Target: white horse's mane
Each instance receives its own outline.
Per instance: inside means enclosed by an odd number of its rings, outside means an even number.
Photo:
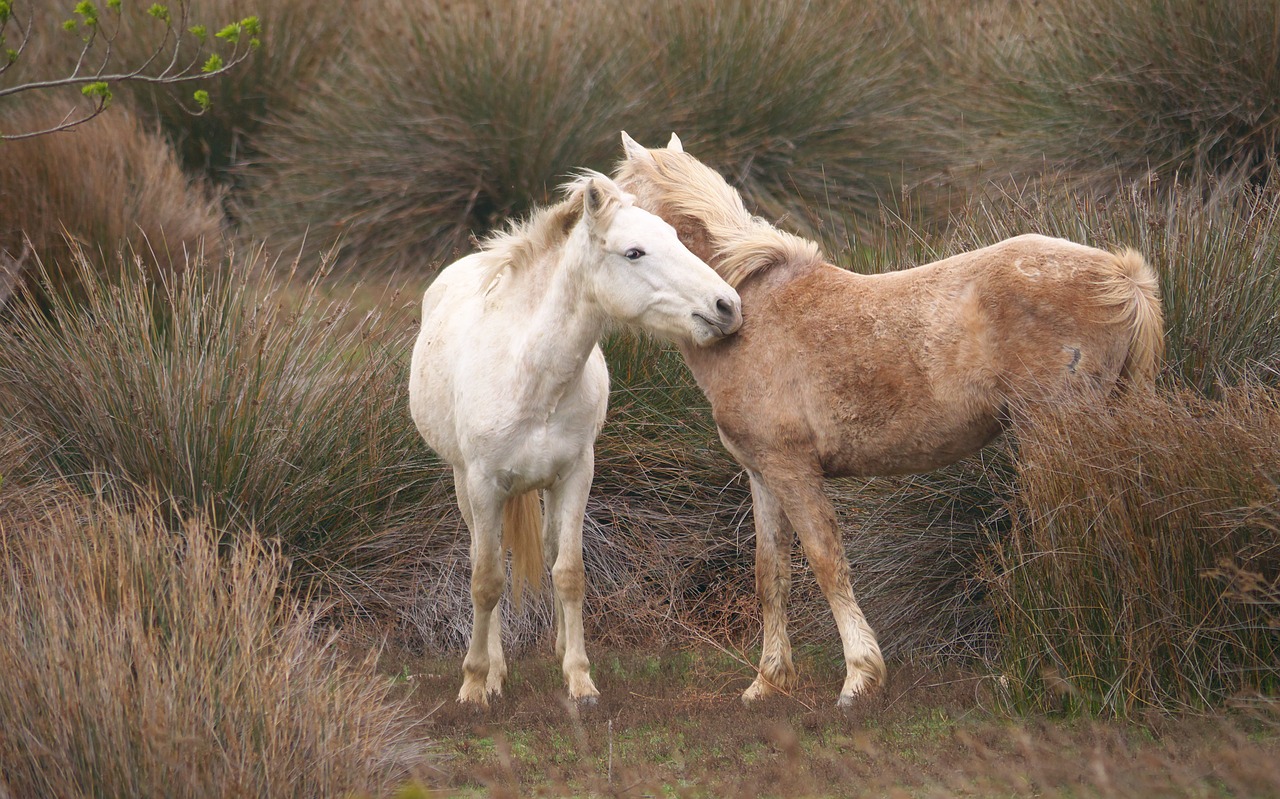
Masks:
[[[505,229],[493,232],[482,242],[481,251],[492,261],[494,272],[507,267],[519,269],[538,261],[547,253],[563,245],[582,216],[586,194],[594,180],[604,180],[613,185],[611,178],[591,170],[580,170],[573,179],[559,186],[559,192],[565,196],[559,203],[535,209],[525,218],[512,220]],[[606,228],[611,221],[614,213],[632,198],[618,190],[599,193],[598,199],[601,204],[596,213]]]

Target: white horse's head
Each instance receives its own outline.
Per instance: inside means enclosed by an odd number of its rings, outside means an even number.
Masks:
[[[581,192],[583,205],[582,222],[595,253],[588,261],[596,263],[586,276],[591,292],[607,315],[661,336],[704,346],[735,332],[742,325],[741,301],[735,290],[681,243],[675,230],[659,217],[634,205],[634,198],[622,191],[612,179],[598,173],[587,172],[572,185],[572,190]]]

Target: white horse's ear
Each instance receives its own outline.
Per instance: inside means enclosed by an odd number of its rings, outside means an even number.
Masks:
[[[583,214],[590,230],[598,230],[602,215],[609,206],[610,197],[617,197],[620,193],[618,187],[609,179],[600,174],[589,179],[583,191]]]
[[[673,151],[683,153],[684,151],[682,143],[677,134],[673,132],[666,149]]]
[[[627,161],[642,161],[650,163],[654,162],[653,156],[648,151],[648,150],[631,138],[626,131],[621,131],[621,137]]]

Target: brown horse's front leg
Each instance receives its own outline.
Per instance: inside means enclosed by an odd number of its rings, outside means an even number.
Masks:
[[[787,629],[786,609],[791,582],[790,570],[791,548],[794,530],[778,502],[759,473],[749,471],[752,494],[756,536],[756,590],[762,607],[763,643],[758,676],[743,695],[743,701],[748,703],[789,687],[794,683],[796,676]]]
[[[856,696],[884,683],[886,678],[885,666],[876,637],[853,596],[848,562],[842,544],[833,507],[823,491],[821,472],[816,469],[783,468],[765,471],[763,476],[796,531],[821,588],[830,606],[841,636],[846,666],[846,677],[839,699],[840,706],[851,704]]]

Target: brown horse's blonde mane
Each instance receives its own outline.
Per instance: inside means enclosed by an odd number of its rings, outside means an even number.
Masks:
[[[582,216],[586,192],[592,179],[603,176],[585,169],[578,177],[559,188],[566,197],[556,204],[535,209],[528,217],[510,222],[506,229],[494,232],[482,242],[481,251],[492,258],[494,272],[508,267],[518,270],[537,262],[547,253],[563,245]],[[626,196],[607,192],[600,195],[603,204],[598,213],[603,225],[607,227],[616,211],[621,207]]]
[[[679,229],[690,222],[705,232],[714,255],[707,260],[725,281],[736,287],[751,276],[781,264],[818,265],[824,260],[816,243],[776,228],[763,219],[748,212],[738,192],[716,172],[683,152],[666,149],[648,150],[653,160],[634,158],[623,161],[618,170],[619,181],[642,198],[647,194],[636,183],[649,184],[657,189],[661,207],[653,209]]]

